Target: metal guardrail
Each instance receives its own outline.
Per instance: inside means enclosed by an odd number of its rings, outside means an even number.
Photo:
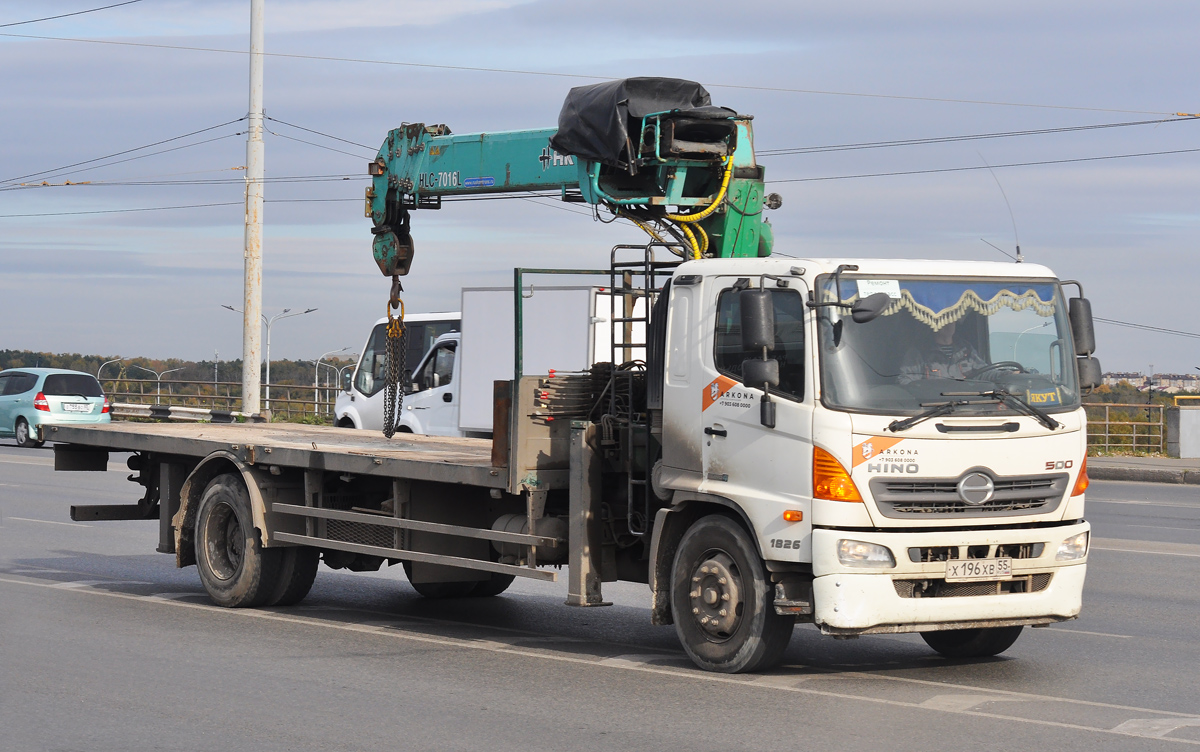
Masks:
[[[242,404],[240,382],[230,382],[105,378],[101,382],[106,395],[115,403],[127,406],[128,410],[147,408],[156,405],[240,415]],[[260,403],[274,415],[288,420],[301,419],[331,423],[338,387],[286,384],[270,384],[270,400],[265,399],[268,385],[264,385]],[[124,413],[128,417],[152,417],[147,414]],[[209,420],[209,416],[195,420]]]
[[[1165,406],[1159,404],[1108,403],[1084,404],[1088,420],[1088,448],[1095,449],[1141,452],[1166,453]]]

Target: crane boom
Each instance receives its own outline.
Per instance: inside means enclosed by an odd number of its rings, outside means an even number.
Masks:
[[[673,243],[687,258],[768,256],[771,246],[770,225],[761,217],[764,204],[763,168],[755,162],[751,117],[710,105],[707,92],[698,84],[670,79],[628,79],[572,89],[560,115],[558,128],[453,135],[445,125],[406,124],[390,131],[369,170],[374,179],[367,191],[366,215],[373,220],[373,255],[383,274],[394,277],[408,273],[413,254],[410,211],[440,208],[443,197],[557,190],[564,201],[584,203],[632,221],[656,239]]]

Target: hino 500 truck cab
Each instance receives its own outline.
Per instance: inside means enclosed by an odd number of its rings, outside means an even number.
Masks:
[[[776,611],[791,611],[833,636],[918,631],[943,653],[998,653],[1014,640],[1022,627],[1076,617],[1080,610],[1089,528],[1084,518],[1086,426],[1077,371],[1093,371],[1094,359],[1077,367],[1076,354],[1090,353],[1089,331],[1072,332],[1061,284],[1048,268],[1031,264],[880,260],[714,259],[680,265],[670,287],[662,397],[662,460],[654,475],[655,490],[676,505],[688,499],[721,499],[744,515],[777,586]],[[720,607],[737,596],[718,587],[674,590],[674,619],[693,619],[709,639],[727,629],[732,616]],[[727,564],[714,560],[698,568],[699,583]]]

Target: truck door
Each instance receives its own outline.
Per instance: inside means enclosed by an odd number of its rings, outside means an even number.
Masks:
[[[410,424],[414,432],[438,436],[458,436],[458,385],[456,381],[457,341],[440,343],[427,357],[414,377],[415,391],[404,398],[405,422]]]
[[[743,352],[736,278],[716,279],[713,324],[702,327],[702,345],[698,364],[703,388],[699,409],[704,436],[702,490],[738,501],[762,535],[760,543],[766,559],[811,561],[812,390],[805,324],[805,287],[800,279],[788,280],[788,287],[775,287],[772,279],[765,282],[772,292],[775,322],[775,347],[768,355],[779,362],[780,384],[770,390],[776,408],[776,424],[773,428],[762,425],[760,403],[762,386],[742,383],[742,362],[763,355]],[[803,514],[803,521],[793,524],[782,520],[783,510],[800,510]]]

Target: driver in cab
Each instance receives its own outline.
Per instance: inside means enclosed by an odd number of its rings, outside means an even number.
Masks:
[[[956,323],[950,322],[935,332],[923,347],[910,347],[906,353],[901,366],[898,381],[902,386],[924,379],[963,379],[988,365],[969,342],[955,337]]]

